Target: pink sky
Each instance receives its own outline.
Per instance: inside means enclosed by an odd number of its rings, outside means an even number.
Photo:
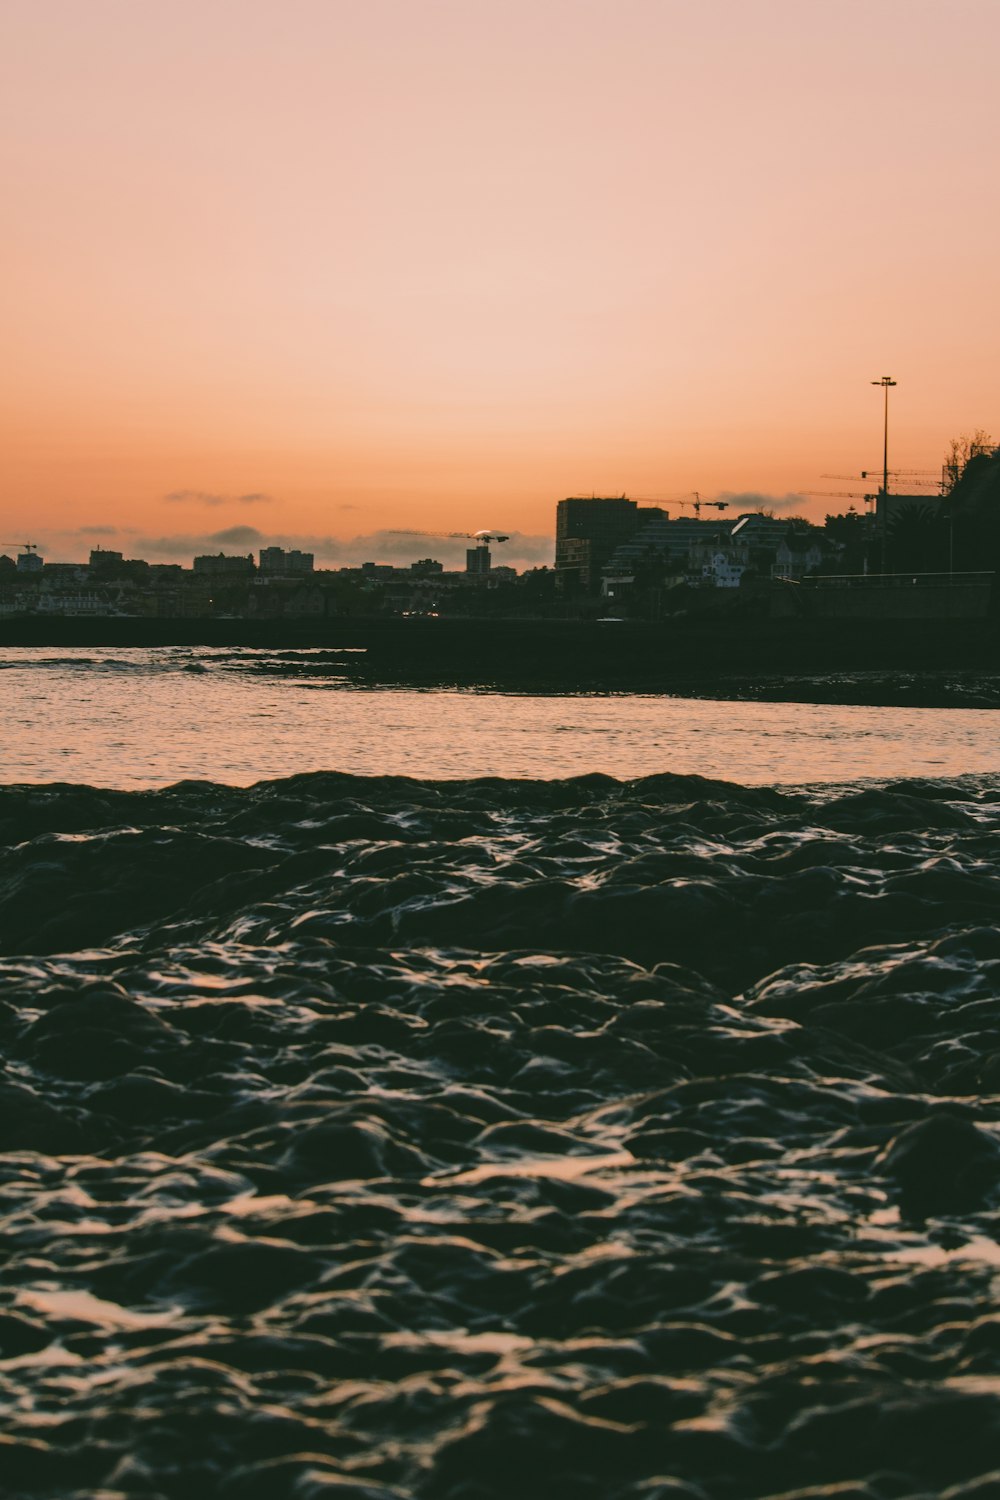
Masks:
[[[988,0],[474,0],[5,0],[0,34],[4,210],[2,538],[40,540],[49,557],[85,555],[93,541],[185,560],[200,539],[246,525],[268,538],[349,538],[395,527],[506,528],[537,538],[552,534],[555,502],[568,493],[785,495],[806,489],[851,489],[819,475],[856,472],[881,460],[881,395],[868,382],[892,373],[891,455],[906,468],[938,465],[949,437],[982,425],[1000,436],[996,58],[1000,53],[1000,5]],[[795,508],[815,516],[850,503],[815,499]]]

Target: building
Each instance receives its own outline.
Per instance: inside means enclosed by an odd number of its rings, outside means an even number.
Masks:
[[[124,562],[124,556],[122,552],[98,547],[91,550],[88,565],[90,570],[117,568]]]
[[[692,547],[692,563],[698,567],[702,586],[717,588],[738,588],[749,561],[747,549],[736,546],[704,545]]]
[[[256,571],[252,556],[231,556],[221,553],[213,555],[204,555],[193,558],[193,571],[197,575],[251,576]]]
[[[771,570],[771,576],[776,579],[797,580],[818,572],[824,561],[824,552],[818,537],[810,533],[803,533],[790,529],[777,548]]]
[[[788,520],[766,515],[762,512],[752,512],[741,515],[732,526],[731,536],[734,543],[760,549],[775,551],[788,533],[790,524]]]
[[[636,502],[623,495],[618,497],[569,497],[557,503],[555,560],[556,586],[560,591],[596,593],[600,588],[604,569],[617,548],[635,534],[644,521],[663,512],[652,509],[641,510]]]
[[[683,517],[672,521],[662,511],[643,524],[630,539],[616,548],[605,570],[607,574],[620,577],[632,575],[650,566],[669,567],[682,572],[687,570],[693,548],[728,542],[733,523],[721,519],[709,520]]]
[[[259,550],[259,568],[262,576],[301,576],[314,571],[314,554],[301,551],[297,549],[285,549],[276,545]]]

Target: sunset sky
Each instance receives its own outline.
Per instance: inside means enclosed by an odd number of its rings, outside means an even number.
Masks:
[[[263,539],[312,544],[325,559],[388,555],[385,528],[511,529],[520,563],[549,560],[556,500],[572,493],[786,497],[799,491],[863,488],[820,478],[881,463],[881,393],[869,381],[891,373],[891,459],[909,469],[939,465],[949,437],[979,427],[1000,431],[999,0],[367,0],[3,0],[0,46],[4,228],[1,539],[40,541],[49,560],[84,556],[95,542],[151,558],[189,561],[193,550],[249,551]],[[809,499],[793,507],[816,518],[851,502]]]

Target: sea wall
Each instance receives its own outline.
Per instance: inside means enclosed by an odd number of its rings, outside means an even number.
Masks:
[[[906,621],[985,620],[991,611],[991,589],[989,584],[951,586],[929,586],[917,584],[901,584],[891,587],[873,587],[863,585],[832,588],[790,585],[769,595],[770,614],[773,619],[806,618],[820,620]]]
[[[364,653],[351,677],[365,686],[479,686],[538,692],[569,691],[645,692],[722,697],[751,697],[944,706],[993,706],[1000,701],[1000,624],[995,620],[919,619],[740,618],[685,618],[660,623],[357,618],[315,622],[258,622],[233,619],[181,620],[24,618],[0,622],[0,647],[113,648],[199,645],[264,649],[351,648]]]

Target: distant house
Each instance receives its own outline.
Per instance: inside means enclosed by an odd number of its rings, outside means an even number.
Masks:
[[[748,557],[745,549],[719,546],[703,546],[692,549],[692,565],[699,575],[702,585],[719,588],[735,588],[739,586],[748,563]]]
[[[823,562],[824,553],[819,541],[808,533],[798,533],[790,529],[776,549],[770,575],[775,579],[798,580],[816,572]]]
[[[316,585],[311,586],[303,585],[288,596],[284,604],[284,614],[289,617],[322,617],[326,611],[324,591]]]

